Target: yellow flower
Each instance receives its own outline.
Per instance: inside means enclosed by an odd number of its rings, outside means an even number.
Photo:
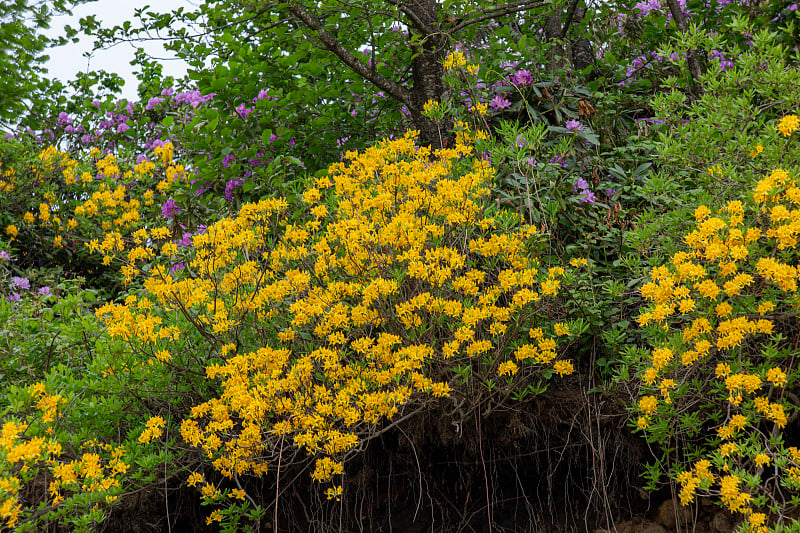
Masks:
[[[707,218],[711,214],[711,210],[705,205],[702,205],[695,209],[694,214],[696,221],[700,222]]]
[[[487,114],[488,110],[488,105],[483,103],[475,103],[472,107],[472,111],[476,113],[480,116],[484,116]]]
[[[650,395],[641,398],[639,402],[639,408],[643,413],[648,414],[653,414],[656,410],[658,401],[655,396]]]
[[[554,364],[553,368],[554,372],[563,377],[563,376],[572,374],[574,372],[574,368],[572,362],[567,360],[559,360]]]
[[[499,365],[498,370],[498,375],[502,377],[507,375],[512,376],[516,374],[518,370],[518,366],[512,361],[505,361]]]
[[[754,459],[754,462],[757,468],[771,463],[772,459],[771,457],[763,453],[758,453]]]
[[[10,236],[12,240],[18,235],[18,230],[16,226],[14,225],[8,225],[6,228],[6,234]]]
[[[326,497],[330,500],[334,499],[339,502],[341,497],[342,491],[342,486],[334,486],[334,487],[326,489]]]
[[[720,446],[720,453],[723,457],[727,457],[731,456],[738,451],[738,447],[735,443],[731,442],[726,442]]]
[[[204,479],[203,475],[199,473],[195,472],[193,472],[187,479],[187,484],[192,487],[198,486],[196,484],[203,483]]]
[[[444,66],[445,70],[451,70],[462,67],[466,66],[467,64],[466,58],[462,52],[452,52],[445,58],[444,62]]]
[[[148,443],[155,439],[159,438],[163,433],[163,429],[165,422],[163,418],[159,416],[156,416],[149,419],[146,424],[146,428],[138,438],[138,442],[143,443]]]
[[[770,301],[765,301],[758,305],[757,312],[761,315],[765,315],[775,310],[775,304]]]
[[[786,385],[787,381],[787,375],[781,368],[777,367],[773,367],[767,371],[767,380],[771,382],[777,386],[782,387]]]
[[[569,325],[562,323],[555,323],[554,326],[555,332],[557,336],[566,336],[570,335]]]
[[[214,510],[206,519],[206,524],[209,525],[213,524],[215,522],[221,522],[223,518],[223,517],[222,513],[218,510]]]
[[[423,107],[423,113],[426,117],[431,118],[436,118],[435,116],[441,109],[439,102],[434,100],[428,100]]]
[[[800,121],[796,115],[787,115],[781,119],[777,126],[777,128],[783,136],[787,137],[791,135],[797,129],[800,124]]]

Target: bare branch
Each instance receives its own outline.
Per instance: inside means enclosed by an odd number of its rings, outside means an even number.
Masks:
[[[387,0],[387,2],[397,7],[408,18],[412,25],[425,35],[431,35],[438,32],[438,30],[430,26],[417,15],[413,10],[408,8],[407,4],[399,0]]]
[[[290,11],[308,28],[316,33],[317,38],[321,41],[325,48],[336,55],[345,65],[368,81],[408,106],[413,106],[410,92],[395,82],[387,79],[366,65],[340,44],[336,37],[326,30],[315,17],[310,14],[296,1],[288,5]]]
[[[700,95],[704,91],[701,82],[701,70],[697,51],[693,48],[688,51],[687,58],[687,63],[691,77],[692,91],[695,95]],[[676,0],[665,0],[668,6],[678,29],[681,33],[688,34],[689,28],[685,16]]]
[[[469,26],[492,18],[504,16],[509,14],[516,13],[543,6],[550,4],[550,1],[540,1],[520,0],[520,1],[508,3],[503,6],[486,11],[479,15],[461,22],[445,32],[452,36]]]
[[[561,31],[561,36],[563,39],[566,35],[568,30],[574,19],[579,0],[573,0],[573,1],[568,10],[566,19],[563,27]]]
[[[148,37],[138,37],[115,38],[113,42],[109,44],[105,44],[95,49],[104,50],[108,50],[122,43],[139,43],[151,41],[159,41],[163,42],[168,41],[197,39],[214,34],[219,31],[245,23],[252,21],[258,18],[268,10],[268,8],[262,8],[253,15],[232,21],[223,25],[217,26],[205,31],[189,35],[182,35],[163,37],[159,35],[155,37],[149,35],[150,28],[141,28],[147,30]],[[268,26],[266,30],[286,23],[286,18]],[[141,30],[137,30],[137,33]]]

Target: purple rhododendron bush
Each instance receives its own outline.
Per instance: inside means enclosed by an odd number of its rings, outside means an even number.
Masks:
[[[0,82],[0,513],[2,531],[648,531],[779,532],[800,530],[800,406],[797,323],[800,225],[800,82],[796,4],[781,2],[511,2],[488,6],[473,2],[282,3],[212,2],[162,15],[142,9],[134,23],[106,29],[89,17],[80,26],[100,47],[164,32],[171,50],[192,67],[184,80],[163,77],[158,61],[138,52],[138,99],[120,99],[118,78],[109,73],[84,73],[67,86],[44,79],[35,56],[55,41],[34,40],[51,15],[74,4],[43,1],[36,30],[22,23],[28,3],[0,12],[3,39],[30,43],[31,54],[0,55],[1,72],[16,72],[34,105],[25,113],[17,89]]]

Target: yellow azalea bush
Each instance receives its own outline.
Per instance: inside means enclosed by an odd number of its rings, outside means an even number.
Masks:
[[[88,530],[89,526],[103,519],[106,507],[115,501],[122,492],[129,466],[124,447],[85,440],[78,450],[58,427],[64,410],[68,408],[68,400],[59,394],[49,392],[45,383],[38,382],[26,387],[10,389],[13,411],[5,414],[0,424],[0,528],[18,531],[37,531],[44,525],[39,520],[68,524],[77,530]],[[37,485],[43,487],[45,494],[37,494]]]
[[[97,309],[110,334],[128,344],[130,350],[148,357],[153,369],[171,370],[199,366],[220,393],[194,405],[179,427],[184,441],[199,449],[225,478],[265,474],[286,458],[307,456],[315,461],[310,475],[319,482],[335,482],[326,492],[329,498],[339,498],[345,461],[388,422],[395,423],[436,402],[476,401],[476,386],[499,402],[517,387],[525,387],[549,374],[570,375],[573,363],[559,356],[560,347],[570,335],[570,325],[548,320],[560,312],[558,296],[565,270],[541,264],[535,254],[541,240],[536,228],[522,223],[517,215],[500,211],[489,217],[488,187],[493,174],[490,164],[473,155],[472,143],[478,135],[461,126],[455,148],[434,152],[416,145],[413,132],[397,140],[386,140],[331,167],[327,174],[312,181],[303,194],[305,221],[292,224],[287,213],[294,208],[278,197],[244,205],[236,217],[222,219],[196,238],[182,270],[171,273],[161,265],[147,273],[142,294]],[[216,501],[227,494],[212,486],[206,499]],[[200,485],[199,473],[189,480]]]
[[[94,148],[85,153],[71,155],[51,146],[42,149],[19,142],[3,147],[11,152],[2,155],[9,158],[8,168],[0,166],[0,199],[5,207],[2,217],[3,235],[12,247],[29,250],[37,246],[49,251],[52,262],[86,275],[96,273],[80,271],[81,258],[100,252],[102,265],[109,266],[117,255],[133,252],[137,260],[142,253],[151,259],[160,253],[158,245],[165,240],[182,237],[174,220],[165,216],[164,204],[170,202],[172,196],[190,188],[186,169],[173,159],[174,147],[168,142],[139,157],[135,163],[127,155],[117,158],[114,154]],[[123,266],[122,283],[129,283],[136,271]],[[37,260],[40,265],[47,253],[41,252]],[[151,246],[145,250],[139,246],[143,241]]]
[[[653,349],[637,364],[642,381],[636,425],[665,450],[669,450],[662,460],[678,484],[681,504],[691,504],[699,496],[712,497],[740,520],[740,531],[762,532],[776,530],[793,521],[792,511],[800,501],[800,451],[784,433],[790,421],[796,418],[799,401],[794,392],[798,376],[796,353],[799,336],[796,325],[800,298],[798,291],[798,240],[800,236],[800,177],[797,166],[775,167],[755,183],[750,198],[729,201],[719,210],[700,205],[694,212],[695,228],[684,237],[684,249],[673,255],[669,263],[652,269],[651,279],[640,291],[650,305],[637,319],[653,341]],[[794,114],[785,117],[775,126],[783,136],[775,141],[786,144],[781,151],[793,150],[798,121]]]

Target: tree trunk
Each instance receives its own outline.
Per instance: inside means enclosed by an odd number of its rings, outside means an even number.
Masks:
[[[545,24],[545,36],[549,42],[548,59],[548,69],[553,72],[560,70],[563,66],[562,61],[564,51],[562,45],[558,42],[562,37],[562,15],[559,11],[547,16]]]
[[[691,80],[691,91],[696,96],[701,96],[703,92],[703,88],[701,80],[702,72],[700,64],[698,51],[693,48],[688,50],[687,59],[687,64]],[[685,34],[689,32],[689,28],[685,17],[677,0],[665,0],[668,6],[679,31]]]
[[[420,143],[435,148],[441,148],[446,142],[452,128],[450,124],[438,124],[421,115],[425,103],[430,100],[440,101],[444,93],[443,79],[444,75],[443,61],[447,48],[447,39],[439,25],[438,0],[407,0],[404,7],[420,23],[411,25],[421,36],[420,43],[415,49],[411,67],[413,84],[411,90],[412,105],[410,109],[412,121],[420,133]]]

